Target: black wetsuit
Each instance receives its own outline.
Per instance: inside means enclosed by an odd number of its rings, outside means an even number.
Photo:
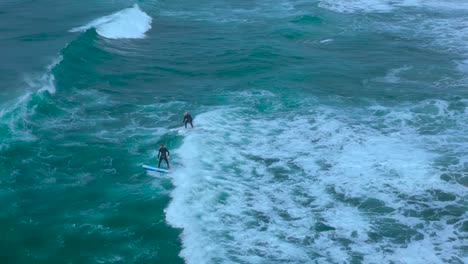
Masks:
[[[184,120],[183,120],[185,127],[186,128],[187,128],[187,124],[189,123],[193,129],[193,124],[192,122],[193,120],[190,114],[188,114],[184,116]]]
[[[158,157],[159,159],[158,168],[160,167],[162,159],[163,160],[166,162],[166,163],[169,170],[170,166],[168,161],[168,157],[170,154],[168,150],[164,147],[163,147],[159,149]]]

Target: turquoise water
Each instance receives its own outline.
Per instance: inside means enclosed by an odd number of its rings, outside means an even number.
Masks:
[[[0,5],[1,77],[0,102],[0,263],[468,263],[467,233],[468,141],[468,44],[468,5],[462,1],[372,0],[271,1],[131,1],[127,0],[79,1],[4,1]],[[142,171],[141,164],[155,165],[158,143],[165,143],[171,152],[172,172],[165,174]],[[194,130],[181,130],[184,110],[194,115]]]

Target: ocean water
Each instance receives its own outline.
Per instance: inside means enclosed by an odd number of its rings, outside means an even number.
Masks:
[[[468,3],[461,0],[258,0],[140,1],[122,0],[80,1],[36,0],[2,0],[0,6],[0,263],[268,263],[453,263],[468,263]],[[143,171],[141,164],[155,165],[158,143],[165,143],[171,152],[172,172],[164,174]],[[182,130],[182,112],[191,111],[196,129]]]

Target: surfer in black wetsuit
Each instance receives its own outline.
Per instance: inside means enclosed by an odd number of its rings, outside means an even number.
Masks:
[[[187,124],[190,124],[193,129],[193,124],[192,122],[193,120],[191,116],[188,112],[185,112],[184,114],[184,118],[183,122],[185,126],[185,128],[187,128]]]
[[[164,144],[160,144],[160,146],[158,156],[159,159],[158,168],[160,168],[161,162],[163,159],[166,162],[168,170],[169,168],[170,170],[170,166],[168,161],[170,153],[169,152],[165,147]]]

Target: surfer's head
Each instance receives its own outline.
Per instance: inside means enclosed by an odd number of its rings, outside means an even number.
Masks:
[[[160,144],[160,146],[161,148],[165,146],[164,144]]]
[[[184,112],[184,115],[188,115],[188,112]]]

